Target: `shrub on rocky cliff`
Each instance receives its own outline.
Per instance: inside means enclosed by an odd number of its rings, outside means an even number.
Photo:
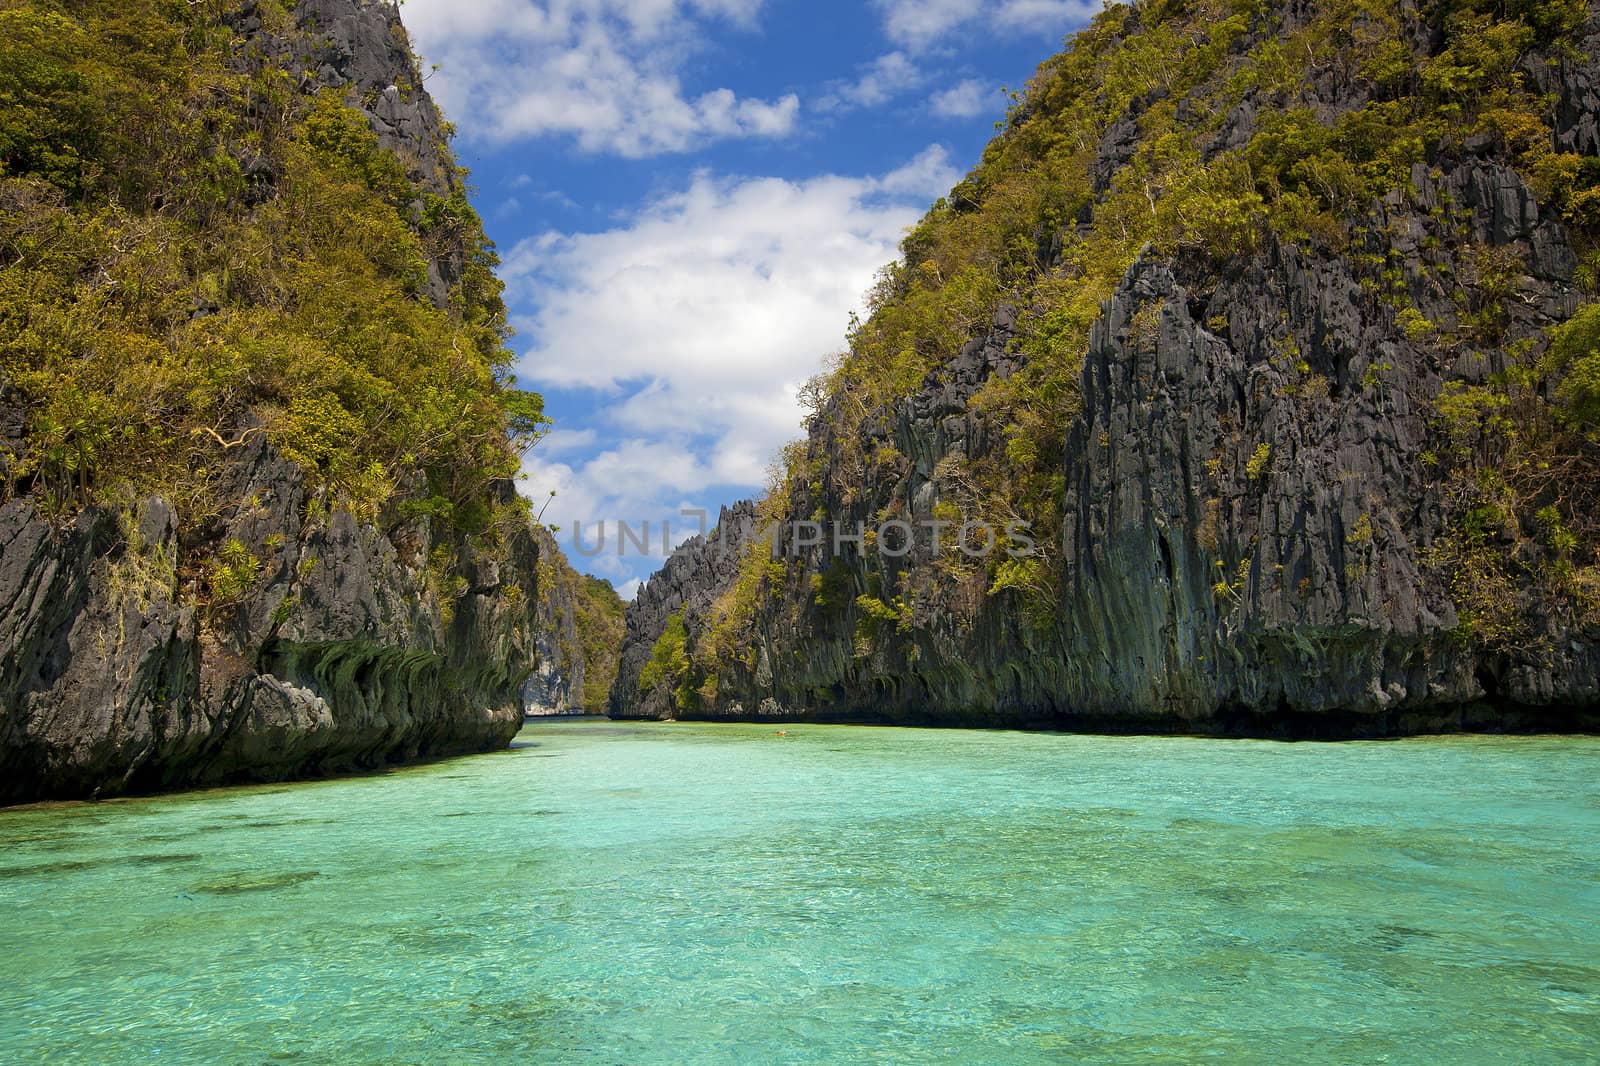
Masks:
[[[848,453],[832,465],[835,478],[862,464],[860,425],[930,379],[1006,305],[1017,310],[1016,347],[1025,358],[1015,375],[993,377],[970,402],[1006,434],[1004,450],[949,463],[944,480],[952,497],[991,522],[1030,520],[1044,547],[1033,579],[1047,602],[1059,593],[1062,426],[1074,412],[1090,326],[1139,254],[1179,256],[1195,274],[1222,274],[1271,239],[1363,262],[1374,287],[1415,323],[1392,260],[1366,249],[1383,242],[1370,228],[1369,207],[1390,194],[1411,195],[1414,168],[1487,151],[1504,153],[1570,228],[1591,286],[1600,262],[1600,235],[1588,207],[1600,194],[1600,161],[1553,148],[1547,95],[1524,72],[1531,51],[1560,56],[1589,14],[1581,1],[1503,6],[1486,0],[1412,5],[1385,0],[1335,0],[1288,19],[1264,0],[1149,0],[1110,8],[1041,69],[1015,103],[980,164],[913,228],[870,296],[870,314],[850,334],[850,350],[822,388],[816,410]],[[1522,266],[1512,263],[1478,270],[1456,335],[1432,337],[1437,346],[1491,342]],[[1581,359],[1562,372],[1564,406],[1586,411],[1589,368]],[[996,559],[988,576],[994,593],[1022,588]],[[1263,472],[1270,446],[1262,443],[1248,465],[1253,479]],[[1312,106],[1329,89],[1349,101],[1340,109]],[[1593,480],[1600,465],[1586,462],[1581,475]],[[1284,32],[1262,32],[1283,20]]]
[[[1145,0],[1108,7],[1019,93],[979,164],[910,231],[849,334],[849,351],[808,391],[808,439],[788,451],[764,509],[779,520],[1027,522],[1039,552],[1031,558],[883,557],[870,541],[839,559],[820,549],[774,566],[748,558],[734,583],[708,593],[730,608],[685,640],[718,685],[708,714],[892,713],[952,720],[1159,722],[1177,728],[1280,728],[1293,715],[1327,715],[1335,732],[1429,729],[1478,699],[1545,708],[1591,703],[1600,689],[1600,466],[1591,311],[1600,281],[1600,116],[1595,115],[1600,9],[1581,0],[1510,4],[1484,0]]]
[[[299,93],[282,67],[252,59],[254,42],[202,5],[145,0],[76,0],[61,4],[27,2],[0,9],[0,379],[26,418],[25,441],[5,458],[5,494],[26,493],[56,514],[156,493],[174,501],[185,528],[201,527],[219,506],[214,478],[230,450],[262,431],[327,491],[328,502],[363,516],[431,514],[467,533],[488,529],[495,506],[487,486],[515,474],[519,455],[543,430],[542,403],[513,383],[494,252],[461,192],[462,173],[439,191],[424,189],[337,89]],[[283,9],[266,4],[257,14],[294,34]]]
[[[544,424],[541,397],[514,387],[495,262],[448,146],[448,127],[424,92],[394,3],[366,1],[11,0],[0,3],[0,544],[0,803],[314,775],[503,746],[520,726],[532,679],[565,694],[584,672],[583,647],[562,660],[550,648],[577,645],[573,574],[553,542],[535,529],[509,478]]]

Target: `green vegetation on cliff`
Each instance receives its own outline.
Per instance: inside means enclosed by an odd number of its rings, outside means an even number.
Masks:
[[[338,90],[303,93],[279,64],[255,61],[253,42],[216,17],[216,5],[167,0],[8,0],[0,3],[0,401],[25,412],[25,437],[0,443],[4,494],[27,493],[54,514],[159,494],[173,501],[185,528],[200,528],[230,501],[217,498],[215,479],[228,452],[259,432],[307,471],[318,491],[314,508],[346,507],[365,519],[430,515],[464,534],[489,529],[498,506],[491,484],[509,477],[545,422],[539,395],[515,389],[494,255],[443,144],[437,146],[449,187],[423,190]],[[268,32],[288,38],[297,32],[282,4],[264,3],[259,11]]]
[[[571,706],[588,714],[603,714],[618,671],[618,655],[623,642],[625,605],[609,581],[588,575],[578,574],[557,555],[541,563],[540,587],[548,592],[550,608],[571,607],[572,626],[558,625],[560,651],[570,677],[581,671],[582,686],[570,694]]]
[[[645,691],[664,685],[676,690],[681,689],[691,667],[686,646],[687,634],[681,611],[670,617],[662,633],[653,646],[650,658],[640,673],[640,688]]]
[[[577,634],[582,648],[585,666],[584,688],[579,695],[579,705],[586,713],[599,714],[604,712],[610,691],[618,670],[618,653],[623,641],[625,605],[609,581],[588,575],[577,575],[578,588],[574,601]]]
[[[545,429],[541,397],[515,388],[496,263],[449,147],[449,129],[424,90],[394,3],[380,0],[240,0],[0,0],[0,544],[0,803],[329,774],[506,745],[536,697],[567,698],[586,676],[604,685],[614,605],[585,588],[512,488],[521,454]]]
[[[816,383],[813,425],[843,449],[833,456],[813,444],[787,453],[784,484],[822,490],[824,465],[842,504],[861,494],[875,465],[902,463],[900,456],[863,450],[861,428],[870,418],[944,375],[954,355],[1005,307],[1015,312],[1018,373],[990,379],[968,406],[1000,427],[1005,445],[985,455],[947,460],[936,474],[951,514],[1031,523],[1044,554],[1028,561],[994,557],[983,574],[945,573],[940,579],[983,581],[988,596],[1015,595],[1046,616],[1060,597],[1064,428],[1075,413],[1089,333],[1109,296],[1141,254],[1179,261],[1196,278],[1218,277],[1274,242],[1351,260],[1361,268],[1363,286],[1388,302],[1400,332],[1449,353],[1498,349],[1516,368],[1487,385],[1463,388],[1442,401],[1499,420],[1506,446],[1473,445],[1474,460],[1450,467],[1467,484],[1521,484],[1494,523],[1509,540],[1553,543],[1549,528],[1575,539],[1556,554],[1576,566],[1562,588],[1590,599],[1597,580],[1595,377],[1578,332],[1568,332],[1546,358],[1525,342],[1510,351],[1503,329],[1521,265],[1504,248],[1453,248],[1472,273],[1455,279],[1460,315],[1447,329],[1425,321],[1411,306],[1386,232],[1374,228],[1373,206],[1391,195],[1413,198],[1415,173],[1486,152],[1510,161],[1568,231],[1580,256],[1577,277],[1591,298],[1600,286],[1600,159],[1554,150],[1550,125],[1551,94],[1530,82],[1529,61],[1555,66],[1590,14],[1582,0],[1512,4],[1477,0],[1340,0],[1312,5],[1293,19],[1263,0],[1147,0],[1111,7],[1043,66],[1014,104],[979,165],[905,237],[900,261],[884,269],[840,363]],[[1306,397],[1326,396],[1331,384],[1302,359],[1287,336],[1280,356]],[[1514,553],[1503,543],[1492,566],[1507,582],[1531,579],[1526,567],[1504,570]],[[1250,463],[1253,480],[1265,473],[1271,450],[1263,443]],[[1474,601],[1493,596],[1492,582],[1466,590]],[[1342,95],[1353,103],[1333,112],[1318,101]],[[1445,563],[1470,572],[1465,549]],[[1382,388],[1374,373],[1359,387]]]
[[[833,520],[870,529],[860,547],[748,553],[737,574],[708,589],[662,588],[623,663],[636,670],[647,638],[657,653],[641,680],[643,713],[724,716],[884,715],[958,723],[1009,722],[1372,735],[1443,728],[1486,714],[1590,706],[1600,673],[1600,146],[1595,136],[1600,6],[1581,0],[1311,0],[1145,0],[1108,7],[1019,92],[978,165],[911,230],[850,331],[848,351],[807,387],[808,437],[785,450],[759,515],[765,521]],[[1028,526],[1038,554],[969,556],[949,547],[962,522]],[[902,556],[878,550],[871,529],[892,522],[945,529],[942,551],[924,541]],[[657,620],[710,592],[712,606],[662,634]]]

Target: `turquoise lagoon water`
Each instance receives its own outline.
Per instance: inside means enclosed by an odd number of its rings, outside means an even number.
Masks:
[[[1531,1063],[1600,1061],[1600,738],[1457,738],[1337,745],[797,726],[632,725],[543,723],[523,731],[514,750],[361,779],[0,812],[0,1063],[922,1062]]]

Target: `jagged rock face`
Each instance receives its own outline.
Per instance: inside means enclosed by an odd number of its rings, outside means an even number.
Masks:
[[[226,21],[245,41],[235,60],[243,70],[270,65],[289,72],[308,95],[324,89],[342,92],[345,103],[366,115],[381,147],[394,153],[420,192],[444,197],[459,189],[461,181],[449,151],[443,117],[422,84],[396,4],[383,0],[298,0],[293,6],[293,31],[276,33],[264,23],[259,2],[249,0]],[[436,306],[445,307],[452,286],[461,276],[462,262],[459,253],[429,260],[427,293]],[[257,161],[244,160],[244,171],[260,183],[270,184],[275,176],[257,172]]]
[[[337,510],[322,522],[306,523],[303,475],[258,438],[228,471],[241,503],[226,519],[224,535],[266,562],[252,592],[204,619],[178,595],[190,558],[165,502],[151,497],[130,529],[105,511],[86,511],[64,530],[41,518],[27,499],[0,508],[0,666],[0,802],[318,775],[504,746],[523,721],[522,687],[562,605],[541,606],[540,563],[562,565],[552,543],[528,530],[489,557],[467,560],[468,588],[450,601],[430,585],[427,562],[432,540],[426,523],[401,524],[384,533]]]
[[[446,142],[443,120],[417,72],[397,5],[386,0],[299,0],[292,6],[296,32],[278,35],[265,27],[258,2],[249,0],[227,21],[247,42],[239,61],[248,64],[269,63],[297,75],[302,91],[313,92],[320,88],[344,89],[349,103],[366,113],[382,146],[394,152],[421,190],[443,195],[457,187],[458,177],[442,147]]]
[[[522,686],[522,700],[526,715],[536,717],[577,714],[590,710],[582,705],[582,695],[589,668],[578,632],[574,603],[559,582],[544,580],[537,601],[538,623],[535,634],[536,666]],[[567,565],[553,537],[540,526],[535,534],[542,556],[563,568]]]
[[[756,521],[754,504],[744,501],[720,510],[718,525],[707,534],[686,540],[669,558],[662,568],[640,590],[626,612],[626,629],[618,674],[612,688],[608,714],[616,718],[670,718],[675,711],[664,693],[640,693],[638,677],[651,656],[652,649],[673,616],[682,614],[686,625],[699,632],[707,627],[714,602],[736,576],[741,547]]]
[[[1442,525],[1441,486],[1417,459],[1428,441],[1427,405],[1445,379],[1426,351],[1384,337],[1381,316],[1364,316],[1358,286],[1337,261],[1309,262],[1295,250],[1278,249],[1199,305],[1204,321],[1228,320],[1222,337],[1200,325],[1190,311],[1191,297],[1161,264],[1140,264],[1095,329],[1083,382],[1084,414],[1069,438],[1066,628],[1062,674],[1050,681],[1065,705],[1088,717],[1144,717],[1202,723],[1268,716],[1326,718],[1329,730],[1402,731],[1447,725],[1464,706],[1487,699],[1528,708],[1584,704],[1600,693],[1600,647],[1588,640],[1562,640],[1556,658],[1546,664],[1489,662],[1454,637],[1456,610],[1425,556]],[[1334,392],[1294,394],[1288,368],[1275,366],[1267,349],[1275,307],[1286,307]],[[1541,277],[1550,310],[1560,311],[1571,275]],[[1160,310],[1154,335],[1136,339],[1135,315],[1152,305]],[[1250,455],[1266,444],[1268,464],[1252,477]],[[1367,389],[1360,382],[1380,362],[1382,383]]]
[[[718,663],[714,700],[678,708],[665,693],[638,694],[618,683],[612,714],[755,719],[766,717],[1304,736],[1376,736],[1466,728],[1600,727],[1600,634],[1573,628],[1530,589],[1519,606],[1538,636],[1539,653],[1487,652],[1460,638],[1456,604],[1429,551],[1444,531],[1444,475],[1422,457],[1439,444],[1433,403],[1449,381],[1478,383],[1507,368],[1501,355],[1449,349],[1409,335],[1352,260],[1355,253],[1390,255],[1409,305],[1444,332],[1465,312],[1453,297],[1474,278],[1468,249],[1502,250],[1518,265],[1502,351],[1522,338],[1535,343],[1579,306],[1570,239],[1517,172],[1485,153],[1437,168],[1415,167],[1410,189],[1373,206],[1365,245],[1340,258],[1272,242],[1218,275],[1180,257],[1142,256],[1106,304],[1090,338],[1080,384],[1081,410],[1065,425],[1063,587],[1048,620],[1036,619],[1009,595],[989,595],[986,574],[941,574],[925,543],[902,561],[854,551],[805,550],[792,568],[815,581],[835,566],[848,600],[868,591],[917,601],[915,626],[883,626],[864,644],[854,609],[818,606],[814,583],[791,579],[749,619],[750,654]],[[820,475],[795,489],[786,520],[800,522],[819,512],[852,528],[889,512],[917,523],[932,520],[948,486],[938,474],[945,459],[1004,459],[1004,428],[968,403],[986,382],[1018,371],[1014,313],[1007,309],[913,394],[865,419],[863,455],[885,448],[895,461],[843,471],[829,410],[813,422],[807,454],[822,458]],[[715,600],[732,577],[699,562],[704,545],[687,545],[652,582],[669,586],[629,610],[624,662],[644,662],[674,603]],[[1593,47],[1578,68],[1536,65],[1554,98],[1555,140],[1567,149],[1594,154],[1599,98]],[[1132,151],[1137,126],[1129,120],[1107,130],[1093,171],[1102,187]],[[1232,117],[1218,147],[1248,140],[1256,118],[1247,106]],[[1323,86],[1318,104],[1332,113],[1353,104],[1348,83]],[[686,611],[691,646],[705,632]]]
[[[241,427],[239,442],[225,449],[214,489],[220,510],[211,520],[182,528],[166,501],[149,497],[126,515],[90,508],[64,524],[27,496],[0,506],[0,804],[319,775],[505,746],[521,725],[536,670],[552,692],[581,688],[584,666],[559,575],[568,567],[549,534],[530,526],[489,537],[448,538],[422,518],[363,522],[315,494],[302,470],[277,452],[259,428]],[[300,32],[279,36],[264,31],[257,4],[246,4],[232,18],[252,49],[240,62],[279,64],[300,75],[303,88],[345,87],[423,190],[444,194],[456,186],[437,111],[421,87],[393,4],[350,0],[303,0],[294,10]],[[195,590],[226,544],[259,565],[230,603],[213,598],[202,611]],[[26,454],[26,423],[8,386],[0,386],[0,440],[10,454]],[[429,567],[433,550],[446,542],[459,561],[449,575]],[[451,281],[449,264],[429,280],[441,304]],[[515,491],[506,483],[491,487],[501,504]]]

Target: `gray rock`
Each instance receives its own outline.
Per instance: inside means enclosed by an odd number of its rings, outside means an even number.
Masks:
[[[364,113],[382,147],[394,152],[421,193],[447,196],[460,188],[460,180],[447,144],[446,123],[425,87],[396,4],[386,0],[297,0],[293,7],[294,30],[281,35],[264,28],[258,0],[247,0],[227,21],[243,40],[236,62],[243,69],[257,69],[266,63],[289,71],[308,93],[324,88],[343,91],[345,102]],[[464,264],[458,248],[444,258],[429,262],[428,294],[438,306],[444,306]],[[246,160],[245,172],[255,186],[270,186],[272,175]]]
[[[536,605],[539,623],[535,632],[536,667],[523,686],[522,697],[525,714],[537,717],[600,712],[603,708],[583,707],[582,698],[586,676],[592,664],[586,662],[578,633],[574,606],[559,587],[541,596]],[[547,557],[562,560],[560,566],[567,565],[553,537],[542,528],[534,531],[540,551]]]
[[[0,803],[321,775],[504,746],[522,723],[525,710],[568,698],[582,687],[584,663],[560,576],[568,567],[551,537],[535,527],[514,530],[492,547],[467,537],[454,573],[466,583],[459,597],[428,569],[434,547],[457,540],[423,520],[363,521],[310,495],[305,476],[249,425],[237,428],[244,442],[224,452],[215,489],[223,511],[181,537],[172,506],[156,497],[133,503],[122,513],[90,508],[66,522],[50,518],[26,495],[0,506]],[[244,67],[281,63],[307,88],[343,88],[424,191],[448,194],[457,184],[437,110],[422,87],[393,4],[367,0],[303,0],[294,6],[295,30],[280,36],[264,29],[259,5],[246,1],[230,19],[244,42],[236,61]],[[204,603],[203,570],[233,541],[260,562],[257,579],[238,603]],[[8,386],[0,381],[0,476],[28,448],[25,412]],[[434,298],[442,302],[460,264],[434,263]],[[274,177],[268,168],[245,168],[266,193]],[[505,503],[514,489],[506,483],[489,487]]]
[[[552,541],[530,529],[512,536],[493,585],[472,587],[448,606],[428,583],[426,533],[420,551],[397,548],[394,536],[337,511],[324,523],[304,526],[296,516],[304,490],[300,473],[259,442],[236,465],[257,493],[226,520],[222,539],[238,541],[264,562],[260,580],[244,601],[203,620],[181,592],[188,553],[179,543],[170,507],[152,498],[130,519],[93,509],[60,529],[23,499],[0,507],[0,671],[0,802],[323,775],[419,758],[503,747],[524,720],[524,684],[563,637],[571,648],[570,606],[539,586],[543,573],[565,565]],[[562,660],[561,686],[581,685],[581,667]]]
[[[1376,736],[1466,728],[1600,727],[1600,633],[1569,630],[1556,605],[1521,594],[1538,652],[1486,651],[1459,638],[1457,607],[1429,552],[1443,531],[1444,481],[1421,456],[1439,446],[1432,405],[1448,382],[1482,382],[1506,369],[1505,347],[1520,339],[1537,344],[1579,305],[1572,241],[1515,170],[1491,158],[1473,156],[1413,171],[1412,188],[1372,204],[1364,235],[1346,258],[1274,243],[1216,273],[1208,264],[1146,253],[1122,280],[1090,334],[1080,385],[1081,409],[1063,427],[1063,588],[1045,620],[1030,614],[1015,593],[987,594],[988,576],[942,573],[925,546],[901,562],[853,551],[809,553],[777,594],[741,625],[749,653],[718,665],[716,704],[693,712],[702,717],[888,721],[1304,736]],[[1007,310],[904,398],[860,423],[861,447],[847,450],[827,409],[808,427],[807,456],[820,472],[792,489],[789,521],[822,513],[849,526],[889,512],[923,520],[961,493],[941,472],[953,460],[1004,462],[1005,430],[968,402],[987,382],[1022,367]],[[624,658],[635,677],[668,614],[682,607],[691,643],[703,636],[705,613],[734,575],[705,563],[706,544],[688,544],[670,559],[629,614]],[[1515,297],[1505,300],[1505,343],[1442,345],[1412,338],[1396,322],[1400,302],[1447,332],[1458,324],[1482,248],[1516,263]],[[1554,98],[1557,142],[1593,154],[1600,80],[1591,46],[1526,73]],[[811,582],[826,574],[858,595],[908,604],[910,625],[878,627],[864,643],[855,604],[817,605]],[[1311,76],[1310,106],[1330,117],[1361,105],[1365,88],[1333,64]],[[1139,102],[1102,137],[1093,175],[1102,186],[1136,145]],[[1397,264],[1403,297],[1387,300],[1359,268],[1358,253]],[[1247,141],[1258,119],[1253,103],[1227,115],[1212,151]],[[619,680],[611,705],[615,716],[654,713],[660,699]],[[881,452],[892,460],[849,470],[838,455]]]
[[[686,626],[697,633],[708,627],[714,603],[736,575],[742,546],[752,541],[757,533],[755,505],[747,500],[721,509],[716,527],[707,534],[686,540],[669,558],[664,566],[640,589],[625,613],[625,634],[618,675],[612,689],[608,714],[615,718],[673,718],[680,712],[669,694],[639,692],[639,676],[672,615],[683,614]]]

